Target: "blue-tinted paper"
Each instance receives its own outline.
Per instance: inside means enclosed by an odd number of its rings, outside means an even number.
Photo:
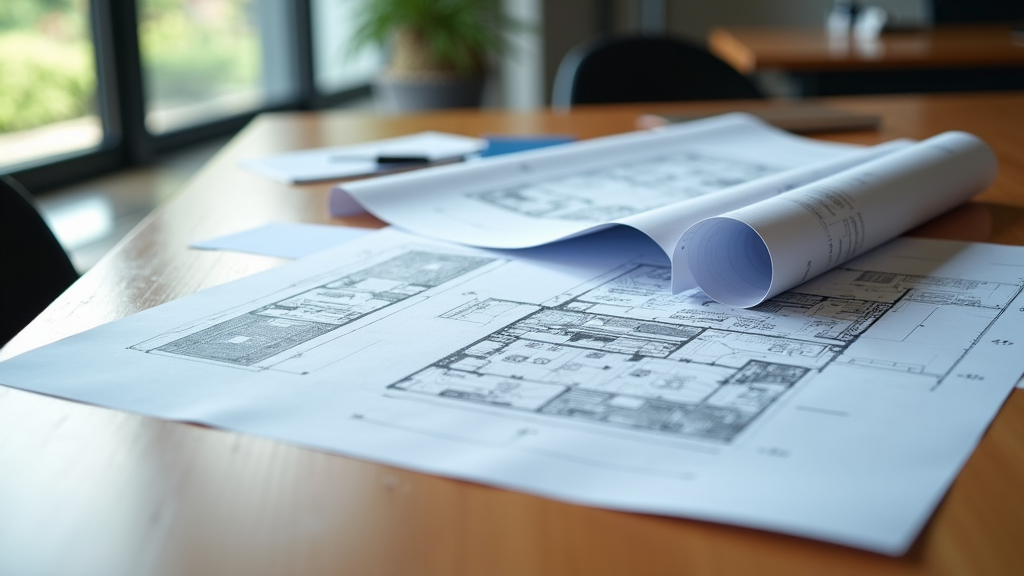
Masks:
[[[564,135],[542,135],[520,136],[489,135],[484,137],[488,146],[481,152],[480,157],[494,156],[569,143],[575,141],[575,137]]]

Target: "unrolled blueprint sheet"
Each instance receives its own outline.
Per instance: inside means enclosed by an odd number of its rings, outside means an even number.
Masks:
[[[768,529],[894,554],[905,552],[1024,370],[1024,250],[1017,247],[901,239],[750,309],[731,309],[695,292],[669,296],[667,260],[657,247],[636,242],[622,230],[533,250],[497,253],[452,246],[386,230],[274,270],[187,297],[1,362],[0,383],[11,386],[166,418],[199,422],[414,469],[606,508],[697,518]]]
[[[678,220],[687,216],[686,202],[769,177],[793,176],[800,186],[812,167],[861,162],[870,153],[858,146],[802,138],[774,128],[748,114],[734,113],[651,131],[627,133],[460,164],[342,184],[332,189],[330,207],[335,216],[364,208],[390,224],[424,235],[469,245],[496,248],[519,248],[536,246],[618,224],[633,226],[653,237],[669,236],[664,248],[671,253],[682,230]],[[681,213],[659,219],[658,210],[677,205]],[[727,203],[714,214],[739,207]]]

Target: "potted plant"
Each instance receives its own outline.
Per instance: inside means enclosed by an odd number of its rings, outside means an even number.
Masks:
[[[389,64],[376,82],[375,92],[386,108],[399,111],[480,105],[489,57],[504,49],[505,33],[511,22],[502,9],[501,0],[360,0],[362,5],[357,15],[354,48],[374,44],[390,47]]]

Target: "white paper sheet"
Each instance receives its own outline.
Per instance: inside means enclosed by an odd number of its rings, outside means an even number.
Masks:
[[[287,153],[260,159],[252,159],[241,162],[245,168],[285,183],[303,183],[382,173],[409,168],[407,164],[380,164],[375,160],[379,156],[407,156],[424,157],[436,162],[458,158],[481,151],[486,145],[485,140],[453,134],[428,131],[410,135],[346,146],[313,149]]]
[[[493,252],[437,243],[386,230],[265,273],[214,288],[0,362],[0,384],[166,418],[198,422],[414,469],[606,508],[680,516],[764,528],[898,555],[907,549],[1024,370],[1024,355],[1011,353],[1024,342],[1024,248],[902,238],[752,309],[730,309],[695,291],[671,297],[667,261],[658,248],[617,231],[527,251]]]
[[[422,235],[477,246],[497,248],[521,248],[541,245],[616,223],[622,219],[793,168],[834,160],[857,150],[855,146],[809,140],[776,129],[749,115],[737,113],[676,125],[656,131],[643,131],[587,140],[556,147],[479,160],[474,162],[342,184],[331,193],[331,213],[344,216],[354,206],[352,200],[384,221]]]
[[[331,192],[330,209],[334,215],[345,215],[365,209],[389,223],[426,236],[480,247],[517,248],[537,246],[618,225],[631,226],[649,235],[673,259],[673,292],[694,286],[685,258],[676,258],[678,241],[686,229],[700,220],[751,204],[887,155],[912,144],[902,139],[868,149],[798,137],[770,126],[750,115],[735,113],[676,125],[657,131],[637,132],[584,141],[544,150],[337,185]]]
[[[335,247],[375,231],[373,229],[299,223],[276,222],[241,232],[191,244],[190,248],[205,250],[223,250],[294,259],[302,258],[311,254]]]

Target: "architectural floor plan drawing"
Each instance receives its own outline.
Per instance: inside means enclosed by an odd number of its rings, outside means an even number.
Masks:
[[[1024,248],[903,238],[750,309],[730,309],[696,290],[673,296],[668,292],[669,270],[659,248],[619,229],[528,251],[488,251],[455,246],[388,229],[244,279],[205,290],[0,362],[0,384],[150,416],[211,426],[384,464],[591,506],[744,525],[894,554],[905,553],[1024,371]]]
[[[471,192],[466,196],[493,206],[528,217],[588,222],[602,222],[621,218],[744,183],[778,172],[782,168],[731,158],[721,158],[701,152],[687,151],[630,162],[562,177],[552,178],[506,188]]]
[[[411,250],[333,278],[309,288],[299,286],[296,293],[204,327],[192,327],[166,334],[131,347],[135,350],[227,364],[247,368],[266,368],[308,348],[311,342],[357,320],[438,287],[496,261],[492,258]]]
[[[395,389],[462,401],[660,433],[729,442],[773,402],[806,376],[816,376],[835,362],[920,376],[932,387],[939,385],[1010,301],[1019,294],[1022,285],[839,268],[791,293],[786,293],[752,309],[731,309],[692,291],[687,298],[668,296],[668,268],[637,266],[578,295],[556,299],[557,305],[540,309],[391,386]],[[453,320],[471,319],[526,304],[489,300],[473,303],[444,316]]]

